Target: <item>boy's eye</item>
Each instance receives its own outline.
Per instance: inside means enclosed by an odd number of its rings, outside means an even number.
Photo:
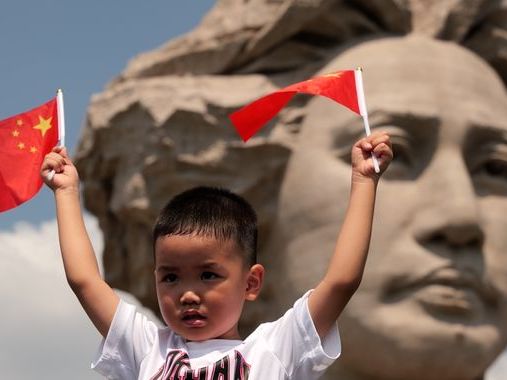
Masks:
[[[172,283],[176,281],[177,280],[177,276],[175,274],[169,273],[170,274],[166,274],[162,279],[163,282]]]
[[[213,280],[219,278],[219,277],[216,273],[210,272],[203,272],[201,275],[201,279],[204,280]]]

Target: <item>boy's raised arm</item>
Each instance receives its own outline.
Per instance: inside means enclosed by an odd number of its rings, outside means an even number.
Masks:
[[[360,284],[366,261],[370,241],[377,184],[380,174],[375,174],[371,158],[371,150],[379,157],[381,173],[387,168],[393,156],[389,136],[384,133],[377,132],[357,142],[354,146],[352,152],[352,177],[351,190],[348,208],[338,238],[335,250],[324,277],[311,294],[309,298],[309,311],[317,331],[321,338],[327,334]]]
[[[114,315],[119,299],[112,289],[101,277],[95,255],[83,221],[79,197],[79,179],[76,169],[67,155],[65,148],[56,147],[45,158],[40,171],[44,182],[53,190],[55,198],[60,247],[67,281],[94,325],[104,338],[107,334]],[[47,177],[52,169],[56,173],[50,181]]]

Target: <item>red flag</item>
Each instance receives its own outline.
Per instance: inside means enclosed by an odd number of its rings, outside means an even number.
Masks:
[[[58,129],[57,102],[55,98],[44,104],[31,110],[0,121],[0,212],[11,209],[32,198],[40,189],[42,185],[42,180],[39,173],[44,156],[51,151],[58,141]]]
[[[304,93],[325,96],[347,107],[360,115],[359,95],[356,89],[356,76],[354,70],[346,70],[315,77],[305,81],[299,82],[267,95],[249,104],[237,111],[231,114],[230,118],[236,129],[245,142],[258,131],[261,127],[275,116],[289,101],[296,93]]]

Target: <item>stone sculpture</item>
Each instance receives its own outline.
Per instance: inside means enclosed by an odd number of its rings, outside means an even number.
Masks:
[[[106,238],[104,254],[106,277],[112,285],[129,291],[154,310],[151,233],[154,216],[169,197],[188,187],[205,184],[229,187],[249,199],[260,214],[260,258],[270,268],[263,299],[250,309],[244,321],[245,330],[262,318],[276,316],[319,278],[333,248],[349,187],[348,152],[352,141],[363,132],[358,116],[324,99],[298,96],[271,124],[247,144],[239,141],[226,116],[242,105],[270,91],[319,73],[363,65],[366,93],[372,125],[392,131],[396,159],[380,186],[370,258],[362,286],[340,319],[344,353],[327,377],[349,380],[384,379],[479,379],[507,344],[507,238],[504,233],[507,211],[507,98],[505,94],[507,34],[507,11],[502,1],[439,1],[421,0],[363,1],[306,0],[266,1],[221,0],[195,31],[134,59],[123,73],[91,101],[86,126],[76,157],[83,182],[86,207],[98,217]]]

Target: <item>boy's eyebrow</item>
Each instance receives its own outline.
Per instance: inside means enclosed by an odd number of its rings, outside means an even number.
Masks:
[[[181,269],[180,268],[176,266],[165,265],[161,265],[155,269],[158,272],[177,272]],[[221,265],[215,262],[206,262],[201,265],[197,266],[200,268],[205,269],[217,269],[222,267]]]
[[[158,266],[156,269],[157,272],[173,272],[178,271],[178,268],[173,266],[161,265],[162,266]]]
[[[222,267],[219,263],[213,262],[209,262],[211,263],[205,263],[202,265],[201,266],[202,269],[214,269],[214,270],[222,268]]]

